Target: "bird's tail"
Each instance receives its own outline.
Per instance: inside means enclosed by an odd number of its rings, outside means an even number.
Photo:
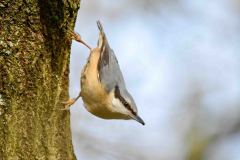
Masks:
[[[99,32],[103,32],[104,33],[102,25],[100,21],[98,19],[97,23],[98,29],[101,31]]]
[[[99,31],[99,32],[98,47],[102,49],[104,49],[102,48],[106,45],[108,45],[108,43],[104,32],[103,27],[100,21],[98,19],[97,24]]]

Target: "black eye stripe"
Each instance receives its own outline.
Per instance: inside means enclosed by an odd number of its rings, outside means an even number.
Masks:
[[[114,96],[119,99],[126,108],[131,111],[132,114],[136,115],[136,112],[134,112],[129,103],[122,97],[118,86],[116,84],[115,89]]]

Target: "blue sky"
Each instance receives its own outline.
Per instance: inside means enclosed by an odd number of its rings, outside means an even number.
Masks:
[[[80,9],[75,29],[92,47],[96,46],[98,35],[96,20],[100,19],[102,23],[110,44],[116,54],[128,88],[137,103],[139,112],[145,121],[147,126],[142,126],[133,121],[108,121],[97,118],[89,114],[84,108],[81,100],[71,108],[71,121],[75,153],[79,159],[103,160],[122,159],[131,160],[136,159],[140,160],[151,159],[177,160],[185,159],[189,143],[187,139],[193,127],[202,131],[199,135],[206,137],[220,134],[231,129],[239,120],[240,77],[239,50],[239,28],[238,12],[234,10],[233,1],[224,0],[202,1],[181,0],[181,1],[160,2],[152,0],[146,8],[144,1],[130,1],[122,0],[114,2],[109,0],[103,1],[92,0],[88,1],[82,0]],[[71,97],[77,96],[80,89],[80,73],[89,53],[88,49],[73,41],[71,57],[70,92]],[[223,139],[227,142],[219,142],[218,147],[212,147],[212,152],[208,153],[207,159],[218,159],[213,153],[218,152],[224,154],[221,150],[221,144],[227,143],[229,147],[225,151],[230,150],[223,156],[234,155],[231,148],[240,148],[234,141]],[[238,134],[235,139],[240,139]],[[236,156],[233,160],[240,158]]]

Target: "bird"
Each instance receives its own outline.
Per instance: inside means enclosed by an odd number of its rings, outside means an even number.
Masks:
[[[78,96],[63,103],[65,104],[64,110],[69,108],[81,97],[84,103],[85,108],[92,114],[100,118],[105,119],[113,119],[134,120],[144,125],[146,125],[142,118],[138,115],[138,112],[136,104],[130,93],[128,91],[126,87],[124,79],[117,59],[114,52],[110,47],[105,33],[102,24],[98,19],[97,26],[99,30],[99,37],[98,42],[96,48],[91,48],[87,43],[82,40],[80,35],[72,31],[70,34],[71,38],[81,43],[87,47],[90,51],[90,53],[87,62],[82,70],[80,84],[81,82],[81,90]]]

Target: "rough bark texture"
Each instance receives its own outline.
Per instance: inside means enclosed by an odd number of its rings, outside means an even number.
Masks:
[[[70,46],[71,42],[67,35],[67,31],[73,29],[79,5],[79,0],[1,0],[0,3],[0,160],[37,159],[47,160],[48,159],[53,160],[57,159],[62,160],[67,160],[76,159],[73,151],[70,127],[69,112],[60,110],[63,106],[60,102],[68,99],[68,78],[69,68]]]

